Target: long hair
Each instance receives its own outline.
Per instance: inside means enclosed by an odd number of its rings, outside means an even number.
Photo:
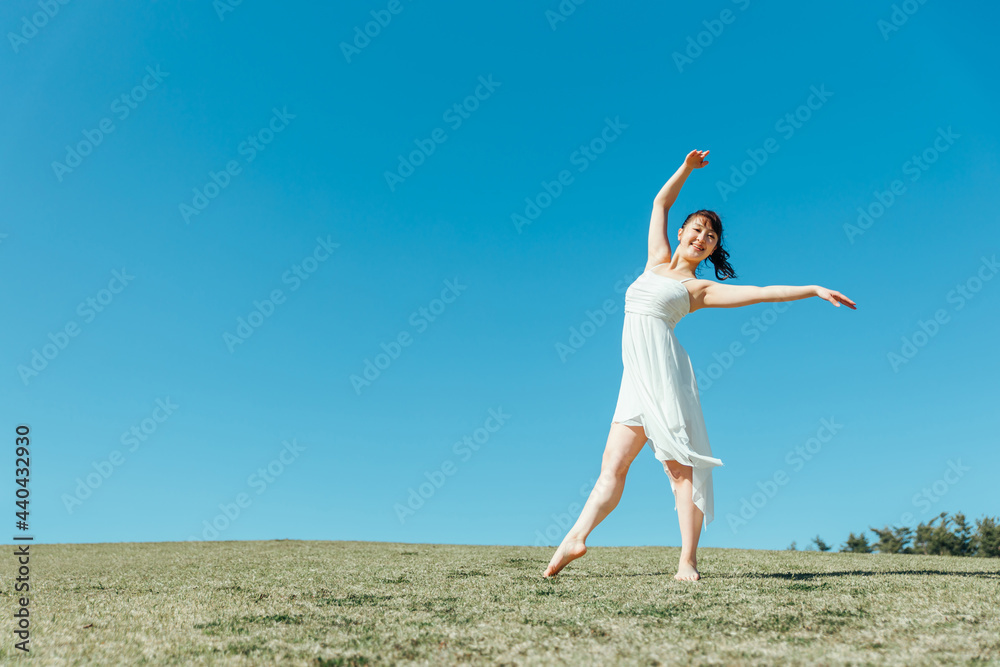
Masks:
[[[719,238],[715,249],[708,259],[713,265],[717,279],[722,280],[736,278],[737,275],[728,260],[729,254],[723,245],[724,236],[722,223],[719,215],[713,211],[702,209],[689,214],[682,225],[682,230],[692,219],[700,217],[707,219]],[[698,264],[696,271],[700,270],[702,264]]]

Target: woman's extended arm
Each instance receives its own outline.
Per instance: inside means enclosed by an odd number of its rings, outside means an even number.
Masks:
[[[732,308],[764,302],[780,302],[798,300],[816,296],[824,299],[839,307],[842,303],[855,310],[857,305],[843,294],[817,285],[799,286],[773,285],[764,287],[739,285],[727,285],[709,281],[707,286],[697,291],[693,299],[699,307]]]
[[[650,262],[654,264],[669,261],[672,255],[671,246],[666,228],[667,214],[669,209],[675,201],[687,177],[693,169],[700,168],[709,163],[703,159],[709,151],[695,151],[689,152],[684,162],[670,178],[655,197],[650,222],[648,241],[648,255]]]

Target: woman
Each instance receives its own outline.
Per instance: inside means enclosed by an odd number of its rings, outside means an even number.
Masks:
[[[719,280],[736,277],[724,248],[721,221],[716,213],[702,209],[689,215],[677,232],[677,250],[672,253],[666,227],[667,214],[691,170],[705,167],[708,151],[695,151],[688,153],[684,162],[656,196],[650,222],[646,271],[627,289],[622,349],[624,371],[619,396],[597,483],[577,520],[556,551],[542,576],[555,576],[567,563],[586,554],[585,540],[593,529],[618,505],[629,466],[647,441],[665,470],[674,493],[682,541],[676,580],[699,580],[695,555],[701,531],[714,517],[711,468],[723,465],[721,460],[713,458],[703,419],[692,363],[674,335],[674,327],[683,316],[702,308],[729,308],[767,302],[789,301],[818,296],[839,307],[842,303],[855,310],[855,303],[839,292],[816,286],[732,286],[694,277],[701,260],[709,259]]]

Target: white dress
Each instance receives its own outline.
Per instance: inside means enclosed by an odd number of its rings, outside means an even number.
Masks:
[[[714,519],[712,468],[724,465],[721,460],[713,457],[703,417],[694,370],[689,357],[675,336],[674,328],[683,316],[690,312],[690,295],[683,282],[657,274],[647,268],[626,291],[622,344],[623,374],[618,400],[612,422],[642,426],[657,461],[674,460],[692,468],[692,501],[704,514],[704,528]],[[671,489],[676,493],[672,479]]]

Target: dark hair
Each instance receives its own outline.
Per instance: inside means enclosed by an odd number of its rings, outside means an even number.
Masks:
[[[719,215],[713,211],[702,209],[689,214],[682,225],[682,230],[692,219],[700,217],[707,219],[719,238],[715,249],[708,259],[713,264],[716,276],[720,280],[738,277],[728,260],[730,254],[723,248],[723,227]],[[696,270],[701,268],[700,263]]]

